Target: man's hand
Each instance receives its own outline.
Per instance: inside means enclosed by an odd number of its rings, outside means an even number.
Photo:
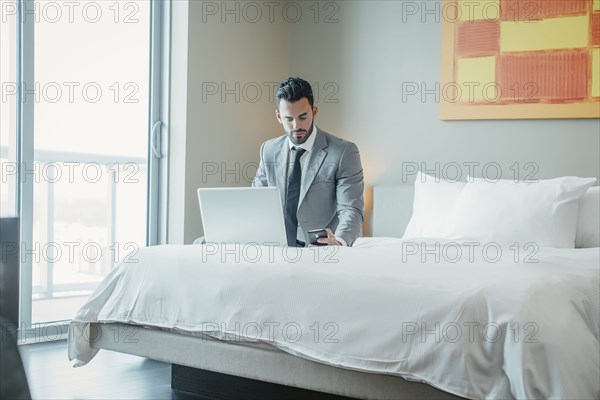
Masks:
[[[327,233],[328,237],[326,238],[321,238],[317,239],[318,243],[320,243],[328,245],[332,245],[341,246],[342,244],[335,237],[331,229],[330,228],[326,228]]]

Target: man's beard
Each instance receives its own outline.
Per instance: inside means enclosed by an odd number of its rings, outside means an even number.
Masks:
[[[306,142],[310,136],[313,130],[314,122],[313,122],[309,128],[308,131],[302,130],[293,130],[288,133],[288,136],[292,142],[296,145],[300,145]],[[294,135],[295,132],[299,132],[303,134],[303,136],[296,138]]]

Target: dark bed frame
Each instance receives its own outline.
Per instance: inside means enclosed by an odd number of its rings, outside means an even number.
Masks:
[[[193,368],[172,363],[171,388],[196,395],[199,399],[210,400],[235,400],[250,399],[273,400],[352,400],[348,397],[340,396],[262,381]]]

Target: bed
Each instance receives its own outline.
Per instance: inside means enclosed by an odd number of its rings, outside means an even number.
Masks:
[[[315,397],[316,392],[363,399],[456,398],[598,398],[600,394],[599,325],[600,247],[578,248],[512,246],[497,242],[478,242],[436,237],[400,238],[408,222],[414,225],[413,198],[417,201],[416,186],[375,187],[373,238],[360,238],[352,248],[319,248],[291,249],[233,245],[155,246],[137,253],[137,262],[119,266],[106,278],[70,323],[69,357],[78,367],[90,362],[100,349],[113,350],[173,363],[173,388],[198,392],[208,398],[242,397],[235,389],[249,382],[267,382],[273,386],[257,386],[251,397]],[[219,392],[234,387],[233,394]],[[315,392],[293,391],[292,387]]]

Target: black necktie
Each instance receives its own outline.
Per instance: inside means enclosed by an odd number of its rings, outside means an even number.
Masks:
[[[301,182],[301,174],[300,159],[305,150],[301,148],[292,147],[290,160],[291,160],[290,170],[288,176],[288,182],[286,195],[285,212],[285,223],[287,240],[289,246],[297,246],[297,232],[298,226],[297,213]]]

